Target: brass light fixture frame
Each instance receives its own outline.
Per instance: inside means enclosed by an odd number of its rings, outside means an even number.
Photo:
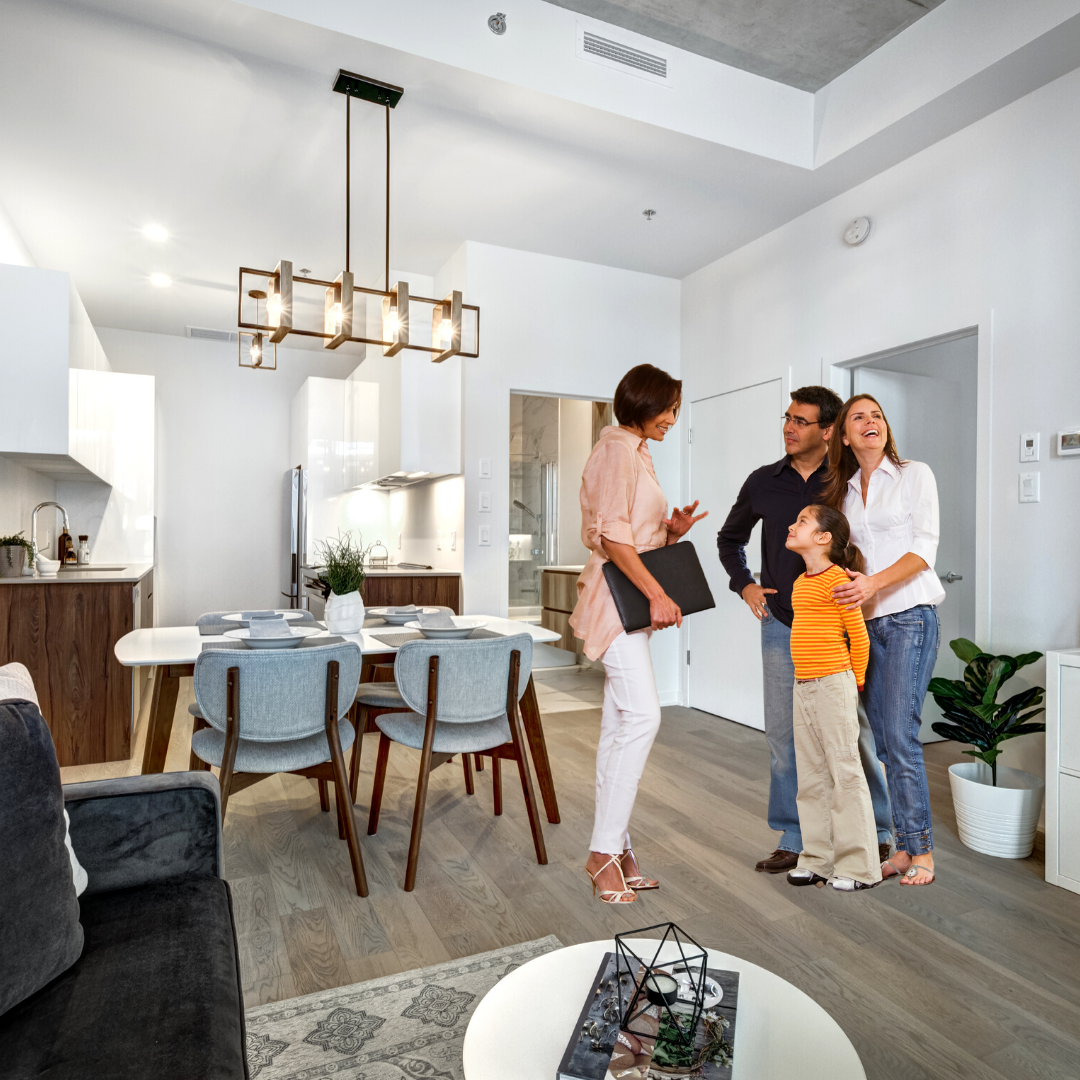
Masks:
[[[266,339],[273,344],[274,365],[244,364],[241,358],[240,366],[276,370],[276,346],[290,334],[323,339],[324,348],[335,349],[346,342],[381,346],[385,356],[394,356],[407,349],[430,353],[433,362],[440,363],[453,356],[479,358],[480,310],[478,305],[463,304],[461,291],[455,291],[442,300],[410,295],[407,282],[398,281],[392,289],[389,280],[390,201],[390,110],[396,106],[404,92],[402,88],[341,69],[332,89],[346,96],[346,213],[345,268],[335,281],[293,276],[293,262],[281,259],[274,271],[240,266],[238,276],[238,341]],[[386,170],[384,288],[380,290],[356,285],[350,268],[351,200],[351,101],[353,97],[384,107],[386,116]],[[296,291],[300,286],[324,289],[323,331],[298,328],[293,320]],[[383,339],[354,334],[354,299],[357,294],[382,298]],[[258,300],[254,322],[244,320],[245,276],[265,281],[265,295],[273,300],[274,315],[267,311],[265,323],[259,320]],[[432,306],[432,342],[429,346],[410,340],[410,306],[413,302]],[[462,351],[462,320],[464,311],[474,312],[473,352]],[[331,310],[340,303],[341,318],[331,320]],[[450,323],[449,339],[443,333],[443,324]],[[248,281],[248,295],[256,291]]]
[[[262,328],[258,328],[248,334],[242,330],[238,332],[238,366],[255,370],[273,371],[277,369],[276,341],[270,333],[264,332]],[[259,302],[267,298],[267,294],[264,290],[252,289],[247,292],[249,297],[255,300],[256,306],[256,320],[258,320],[258,312]],[[266,358],[265,343],[273,343],[273,364],[264,363]],[[259,356],[258,361],[250,361],[251,349],[258,344]],[[248,350],[249,362],[244,362],[244,341],[245,337],[250,342]]]

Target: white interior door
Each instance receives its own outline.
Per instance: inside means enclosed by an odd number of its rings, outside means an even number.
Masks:
[[[781,417],[784,406],[780,379],[691,402],[690,497],[710,512],[709,519],[690,533],[717,605],[714,609],[689,617],[689,702],[691,707],[759,729],[763,728],[762,665],[758,624],[740,597],[730,591],[728,577],[719,561],[715,538],[748,474],[782,455]],[[751,571],[760,572],[760,525],[756,526],[746,549]]]
[[[876,361],[853,370],[853,393],[868,392],[880,402],[893,431],[901,457],[926,462],[934,472],[939,496],[941,533],[935,568],[947,596],[938,609],[941,626],[941,644],[934,676],[952,679],[960,678],[962,666],[949,647],[949,642],[958,637],[975,638],[975,602],[977,338],[973,335]],[[924,704],[921,737],[924,742],[939,740],[929,725],[943,717],[929,694]]]

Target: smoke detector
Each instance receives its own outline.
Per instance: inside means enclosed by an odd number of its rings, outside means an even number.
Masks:
[[[857,246],[863,243],[870,233],[871,227],[871,220],[867,217],[863,216],[855,219],[847,227],[843,235],[843,239],[846,244],[850,246]]]

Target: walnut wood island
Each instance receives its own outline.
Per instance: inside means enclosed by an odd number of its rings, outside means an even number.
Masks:
[[[19,661],[29,669],[39,696],[42,714],[49,725],[60,766],[93,764],[130,758],[134,705],[145,678],[122,667],[113,653],[116,642],[132,629],[153,626],[153,566],[147,563],[130,563],[119,570],[67,569],[52,577],[0,578],[0,663]]]

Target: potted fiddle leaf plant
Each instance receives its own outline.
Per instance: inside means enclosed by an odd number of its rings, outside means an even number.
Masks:
[[[324,616],[328,631],[332,633],[358,633],[362,627],[365,617],[364,602],[360,591],[366,578],[365,567],[365,553],[362,543],[354,540],[350,532],[343,536],[339,533],[338,537],[315,543],[316,553],[321,566],[319,577],[329,588]]]
[[[963,680],[932,679],[928,687],[946,719],[932,724],[933,731],[944,738],[974,747],[963,752],[977,760],[950,766],[949,775],[960,838],[965,845],[982,853],[1005,858],[1026,858],[1032,850],[1044,794],[1044,782],[1033,774],[996,763],[1003,742],[1021,736],[1045,731],[1045,723],[1031,722],[1041,713],[1045,690],[1042,686],[1029,687],[999,702],[998,697],[1003,686],[1022,668],[1042,658],[1039,651],[1016,656],[987,654],[971,641],[961,638],[949,642],[953,652],[966,664]]]
[[[21,532],[0,538],[0,577],[18,577],[22,576],[24,566],[32,566],[32,547],[30,541],[26,540]]]

